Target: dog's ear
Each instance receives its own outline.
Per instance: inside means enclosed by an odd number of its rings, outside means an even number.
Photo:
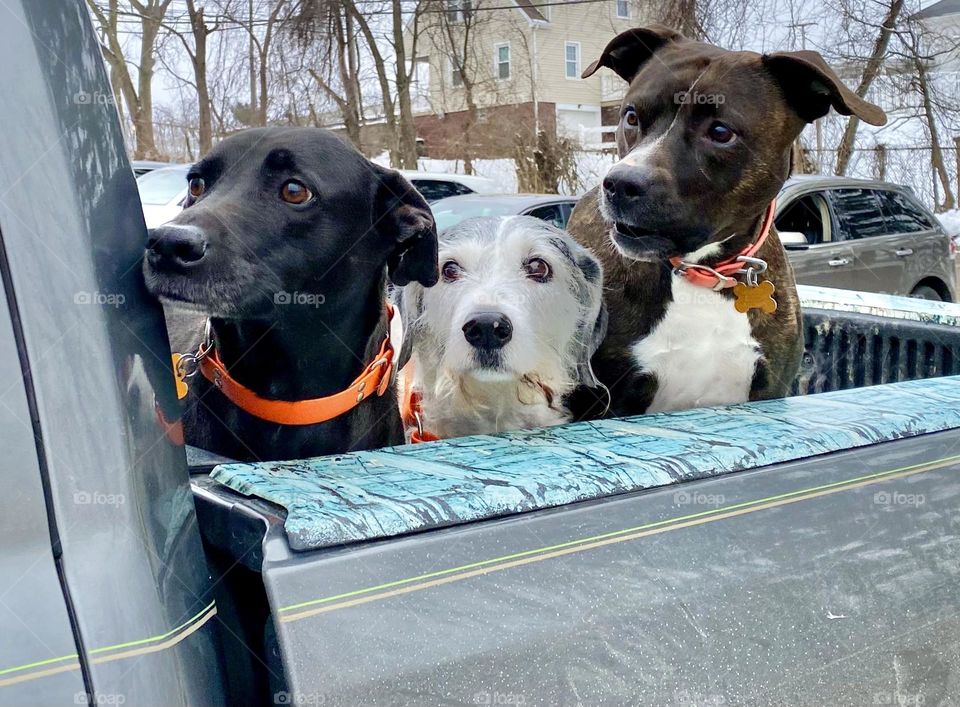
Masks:
[[[401,287],[415,281],[426,287],[432,287],[439,280],[437,231],[432,213],[426,201],[407,179],[395,171],[377,166],[378,182],[375,196],[374,215],[376,227],[390,242],[393,249],[388,257],[388,275],[394,284]]]
[[[402,341],[396,367],[398,371],[403,369],[411,357],[414,343],[422,328],[420,321],[423,311],[423,289],[418,283],[412,283],[402,288],[395,288],[393,296],[393,303],[399,314],[402,324]]]
[[[579,272],[579,299],[581,303],[581,316],[575,344],[576,350],[574,359],[576,364],[578,383],[593,388],[601,386],[592,369],[591,359],[605,338],[608,325],[608,314],[602,295],[603,276],[600,261],[587,249],[574,243],[570,249]]]
[[[828,65],[819,53],[809,50],[778,52],[762,56],[763,64],[780,85],[791,108],[805,121],[810,123],[826,115],[831,106],[842,115],[855,115],[866,123],[878,126],[884,125],[887,121],[886,113],[879,107],[863,99],[849,88],[845,84]]]
[[[582,78],[587,78],[596,72],[600,67],[607,67],[611,69],[625,81],[630,82],[640,69],[658,49],[670,42],[683,39],[683,35],[667,27],[657,24],[628,30],[618,35],[608,43],[599,59],[590,64],[582,73]]]

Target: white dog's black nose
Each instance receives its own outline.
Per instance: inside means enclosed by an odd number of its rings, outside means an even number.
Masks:
[[[166,225],[148,230],[148,239],[147,246],[149,259],[153,265],[169,265],[179,267],[187,267],[194,264],[202,259],[206,253],[207,245],[206,239],[200,230],[191,226]]]
[[[511,340],[513,327],[511,321],[504,314],[496,312],[484,312],[475,314],[462,328],[465,338],[470,345],[479,349],[495,349],[502,348]]]

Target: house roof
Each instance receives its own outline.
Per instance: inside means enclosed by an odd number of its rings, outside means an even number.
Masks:
[[[960,0],[941,0],[914,14],[913,17],[917,19],[925,19],[956,14],[960,13]]]
[[[514,0],[514,2],[519,9],[532,21],[549,22],[548,18],[529,0]]]

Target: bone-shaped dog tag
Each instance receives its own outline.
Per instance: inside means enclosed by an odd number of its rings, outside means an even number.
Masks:
[[[777,310],[777,303],[773,296],[775,291],[774,283],[764,279],[753,288],[741,282],[734,287],[735,303],[735,308],[738,312],[746,313],[752,309],[760,309],[763,313],[771,314]]]
[[[180,364],[183,355],[178,353],[172,353],[172,365],[175,378],[176,389],[178,400],[182,400],[186,397],[188,390],[188,386],[185,379],[185,375]]]

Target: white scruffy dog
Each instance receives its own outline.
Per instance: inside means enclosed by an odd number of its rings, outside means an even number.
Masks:
[[[598,387],[589,361],[606,332],[606,315],[602,300],[602,272],[600,262],[566,233],[538,219],[525,216],[469,219],[441,233],[439,247],[441,283],[429,289],[413,283],[398,293],[398,303],[405,330],[399,365],[411,360],[404,383],[417,393],[419,426],[433,437],[445,438],[559,424],[571,420],[564,399],[579,385]]]

